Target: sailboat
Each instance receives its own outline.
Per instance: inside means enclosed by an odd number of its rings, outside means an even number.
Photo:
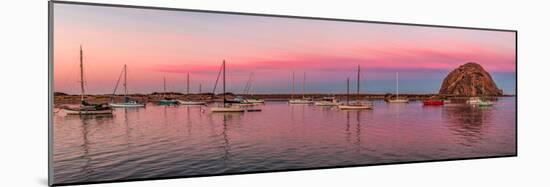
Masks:
[[[80,77],[81,97],[81,101],[80,106],[76,107],[63,107],[63,110],[69,115],[89,115],[108,114],[112,114],[113,111],[112,108],[105,104],[92,104],[88,103],[85,99],[85,89],[84,82],[85,84],[84,76],[83,55],[82,45],[81,47],[80,45]]]
[[[136,102],[138,101],[130,100],[129,96],[128,98],[127,79],[127,66],[126,63],[123,67],[123,71],[119,77],[119,78],[116,84],[115,88],[113,92],[113,100],[120,81],[120,76],[123,76],[124,78],[123,86],[124,88],[124,102],[115,103],[113,102],[109,103],[109,106],[114,107],[125,108],[144,107],[145,107],[145,104],[141,103]]]
[[[225,65],[225,59],[222,63],[223,79],[223,105],[220,107],[213,107],[210,109],[212,113],[213,112],[245,112],[245,108],[233,106],[232,107],[231,103],[228,103],[226,97],[226,87],[225,89],[226,83],[226,78],[225,74],[226,70]]]
[[[253,80],[254,76],[254,73],[251,73],[250,75],[249,82],[245,88],[245,91],[247,95],[250,93],[250,97],[245,99],[244,101],[247,103],[256,104],[260,104],[266,102],[262,99],[259,99],[255,98],[253,94],[254,94],[254,87],[252,85]]]
[[[323,97],[321,101],[318,101],[314,103],[314,105],[319,106],[336,106],[340,104],[336,98],[337,97],[331,96],[333,97]]]
[[[313,101],[305,97],[305,85],[306,75],[304,71],[302,86],[302,98],[300,99],[294,99],[294,90],[295,86],[294,82],[294,71],[292,74],[292,93],[290,101],[289,99],[289,104],[312,104],[313,102]]]
[[[206,105],[206,102],[202,101],[183,100],[177,100],[178,103],[182,105]],[[187,77],[187,90],[186,88],[187,92],[186,95],[189,96],[190,92],[190,75],[188,72]]]
[[[264,103],[264,100],[251,98],[246,98],[245,95],[249,95],[250,94],[250,90],[252,87],[253,73],[251,73],[247,82],[243,90],[243,95],[237,96],[236,97],[232,99],[229,99],[226,101],[235,105],[242,106],[252,106],[258,104]]]
[[[400,99],[399,96],[399,74],[397,71],[396,76],[396,98],[390,99],[387,101],[390,103],[408,103],[409,101],[408,99],[404,98]]]
[[[163,77],[163,99],[159,100],[158,103],[160,105],[174,105],[178,104],[177,100],[175,100],[171,98],[165,96],[166,90],[166,79],[167,78]]]
[[[358,66],[357,81],[357,92],[356,97],[357,95],[356,101],[352,103],[350,103],[349,99],[350,95],[349,90],[349,77],[347,80],[347,90],[346,103],[342,105],[338,105],[338,108],[342,110],[359,110],[372,109],[372,103],[363,103],[359,101],[360,85],[360,66]]]

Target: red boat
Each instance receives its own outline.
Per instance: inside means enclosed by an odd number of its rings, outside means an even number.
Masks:
[[[423,105],[435,106],[439,106],[444,105],[444,101],[442,100],[424,100],[423,103]]]

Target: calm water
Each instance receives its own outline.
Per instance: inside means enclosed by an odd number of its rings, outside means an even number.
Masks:
[[[349,165],[385,163],[439,159],[507,155],[515,154],[516,141],[515,136],[515,97],[499,98],[493,107],[483,108],[466,106],[424,107],[419,101],[406,104],[387,104],[382,101],[374,101],[375,109],[370,111],[340,111],[335,108],[306,105],[289,105],[283,102],[268,102],[262,106],[263,112],[231,113],[210,113],[207,107],[167,107],[148,104],[146,108],[136,109],[116,109],[113,116],[66,116],[61,112],[54,115],[54,171],[55,183],[92,182],[120,179],[136,179],[154,177],[186,176],[212,174]]]

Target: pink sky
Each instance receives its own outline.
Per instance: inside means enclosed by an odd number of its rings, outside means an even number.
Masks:
[[[86,81],[89,93],[111,93],[124,63],[128,65],[129,87],[131,93],[148,93],[162,90],[162,78],[167,77],[169,91],[184,91],[186,74],[191,73],[193,91],[202,83],[204,92],[211,89],[222,60],[227,60],[229,91],[240,91],[252,71],[255,75],[256,92],[288,92],[290,75],[294,71],[301,82],[301,75],[306,71],[309,92],[335,91],[342,91],[342,83],[346,77],[352,77],[358,64],[362,66],[367,91],[385,92],[394,87],[386,82],[394,79],[395,72],[399,72],[404,82],[411,81],[403,88],[412,92],[436,92],[441,81],[448,72],[462,64],[471,61],[477,62],[494,75],[498,85],[507,92],[515,92],[515,33],[511,32],[458,29],[314,20],[189,12],[56,4],[54,12],[54,90],[69,93],[78,93],[78,70],[79,46],[83,44]],[[431,84],[427,87],[415,86],[418,84]]]

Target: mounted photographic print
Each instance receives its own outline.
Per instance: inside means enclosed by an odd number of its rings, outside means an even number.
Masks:
[[[517,156],[517,131],[516,31],[504,30],[273,15],[54,1],[49,5],[49,80],[50,116],[49,127],[50,185],[64,185],[283,171],[480,158]]]

